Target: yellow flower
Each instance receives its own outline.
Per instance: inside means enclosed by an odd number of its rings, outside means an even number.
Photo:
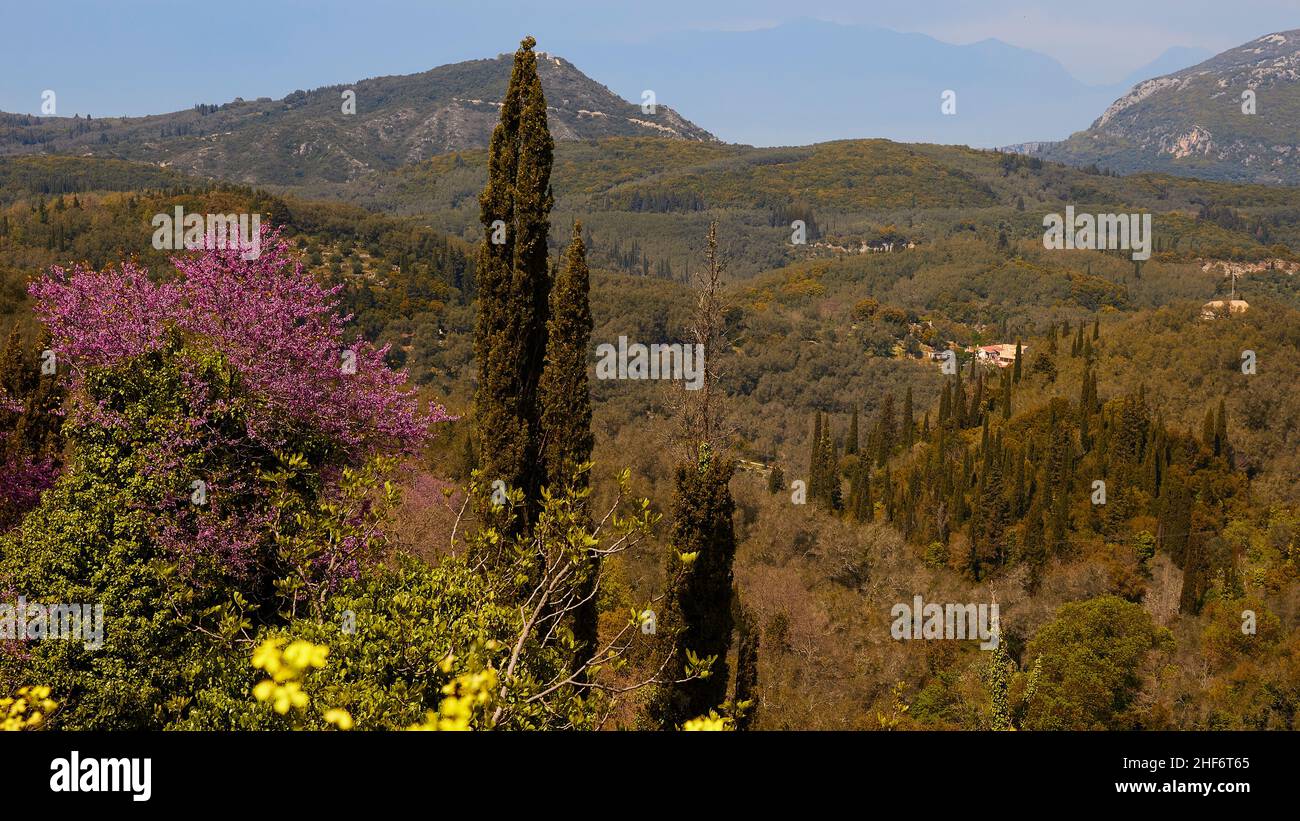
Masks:
[[[263,702],[268,700],[276,688],[276,684],[268,679],[260,682],[254,687],[253,694],[257,700]]]
[[[734,729],[732,720],[728,717],[719,716],[714,710],[707,715],[686,721],[682,726],[683,731],[726,731]]]
[[[324,715],[325,721],[341,730],[349,730],[353,728],[354,724],[352,717],[346,710],[335,708],[326,711]]]

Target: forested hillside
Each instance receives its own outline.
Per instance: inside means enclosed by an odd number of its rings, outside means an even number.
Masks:
[[[99,156],[0,158],[0,579],[34,601],[108,601],[111,613],[103,652],[64,642],[0,656],[0,687],[49,686],[58,728],[549,728],[1154,729],[1293,728],[1300,699],[1297,560],[1300,549],[1300,194],[1292,189],[1078,169],[1011,154],[870,140],[771,150],[643,136],[556,142],[542,58],[523,44],[490,149],[453,151],[351,180],[285,181],[262,189]],[[892,634],[893,608],[922,594],[927,601],[999,603],[1001,641],[905,641]],[[1081,212],[1151,214],[1153,254],[1045,248],[1044,217],[1069,205]],[[179,206],[191,214],[261,214],[263,256],[249,261],[230,248],[156,249],[152,219]],[[675,382],[600,377],[596,350],[620,341],[704,346],[699,391]],[[1206,308],[1232,296],[1250,303],[1243,314]]]

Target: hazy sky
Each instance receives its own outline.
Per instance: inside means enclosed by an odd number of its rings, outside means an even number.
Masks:
[[[306,2],[302,0],[221,0],[193,3],[153,0],[0,0],[5,47],[0,52],[0,110],[37,113],[44,88],[57,91],[59,114],[135,115],[176,110],[201,102],[225,102],[235,97],[282,96],[288,92],[386,74],[412,73],[450,62],[510,51],[525,32],[537,35],[541,47],[569,57],[580,67],[583,42],[641,40],[683,29],[740,29],[766,27],[800,17],[921,32],[955,44],[994,38],[1051,55],[1083,82],[1111,83],[1173,46],[1200,46],[1217,52],[1271,31],[1300,28],[1300,0],[880,0],[638,0],[550,0],[546,2],[416,2],[412,0],[362,0],[358,2]]]

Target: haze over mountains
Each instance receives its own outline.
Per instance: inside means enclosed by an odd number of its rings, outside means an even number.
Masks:
[[[693,31],[658,36],[641,43],[558,45],[556,50],[580,57],[581,68],[631,100],[649,88],[726,141],[764,146],[802,145],[836,139],[878,137],[907,142],[931,142],[989,147],[1033,140],[1062,139],[1085,126],[1135,82],[1182,68],[1210,55],[1203,49],[1173,48],[1120,84],[1093,86],[1078,81],[1053,57],[992,39],[966,45],[953,45],[922,34],[804,19],[765,29],[742,31]],[[957,92],[957,114],[948,117],[940,113],[941,93],[947,89]]]
[[[1300,181],[1300,150],[1292,136],[1300,116],[1300,32],[1272,34],[1204,61],[1205,50],[1176,46],[1116,86],[1085,86],[1049,56],[991,39],[963,46],[882,28],[801,20],[769,28],[744,31],[697,31],[656,36],[642,44],[581,45],[582,69],[558,52],[544,55],[539,69],[550,107],[550,128],[558,140],[656,136],[679,140],[764,145],[806,145],[840,139],[884,138],[900,142],[1003,146],[1067,164],[1094,165],[1119,171],[1158,170],[1193,176],[1274,183]],[[252,184],[283,185],[341,184],[447,153],[487,146],[509,73],[508,56],[445,65],[417,74],[381,77],[270,98],[233,102],[138,118],[89,119],[0,114],[0,154],[67,154],[146,161],[186,173]],[[1240,93],[1248,88],[1259,94],[1258,114],[1242,115]],[[342,94],[356,91],[356,114],[342,113]],[[956,112],[945,115],[942,101],[950,90]],[[655,112],[646,114],[640,102],[652,91]]]

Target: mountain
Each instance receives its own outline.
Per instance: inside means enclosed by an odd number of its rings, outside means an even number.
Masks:
[[[1155,171],[1212,179],[1289,184],[1300,183],[1300,145],[1295,134],[1300,121],[1300,33],[1300,29],[1269,34],[1185,69],[1139,83],[1104,110],[1091,127],[1057,143],[1026,144],[1013,148],[1045,159],[1080,165],[1096,165],[1120,172]],[[1247,91],[1254,95],[1253,114],[1248,109]]]
[[[992,38],[960,46],[925,35],[876,27],[802,19],[763,29],[739,31],[704,30],[658,34],[636,43],[563,43],[561,51],[581,56],[583,66],[623,95],[635,100],[648,88],[687,111],[708,111],[713,129],[724,140],[761,146],[800,145],[842,139],[872,138],[991,147],[1032,139],[1061,139],[1087,126],[1089,119],[1126,87],[1091,86],[1078,81],[1054,58]],[[943,115],[940,97],[946,89],[956,92],[956,114]]]
[[[220,106],[200,105],[191,110],[136,118],[39,117],[0,113],[0,154],[63,154],[146,161],[188,173],[246,183],[294,185],[315,182],[340,182],[452,151],[486,146],[499,116],[499,105],[510,75],[512,54],[446,65],[419,74],[373,78],[349,85],[294,92],[282,99],[235,100]],[[539,72],[548,101],[550,130],[558,140],[582,140],[616,136],[658,136],[711,143],[715,137],[660,103],[651,114],[622,99],[560,57],[539,52]],[[343,114],[345,91],[355,91],[355,114]]]

